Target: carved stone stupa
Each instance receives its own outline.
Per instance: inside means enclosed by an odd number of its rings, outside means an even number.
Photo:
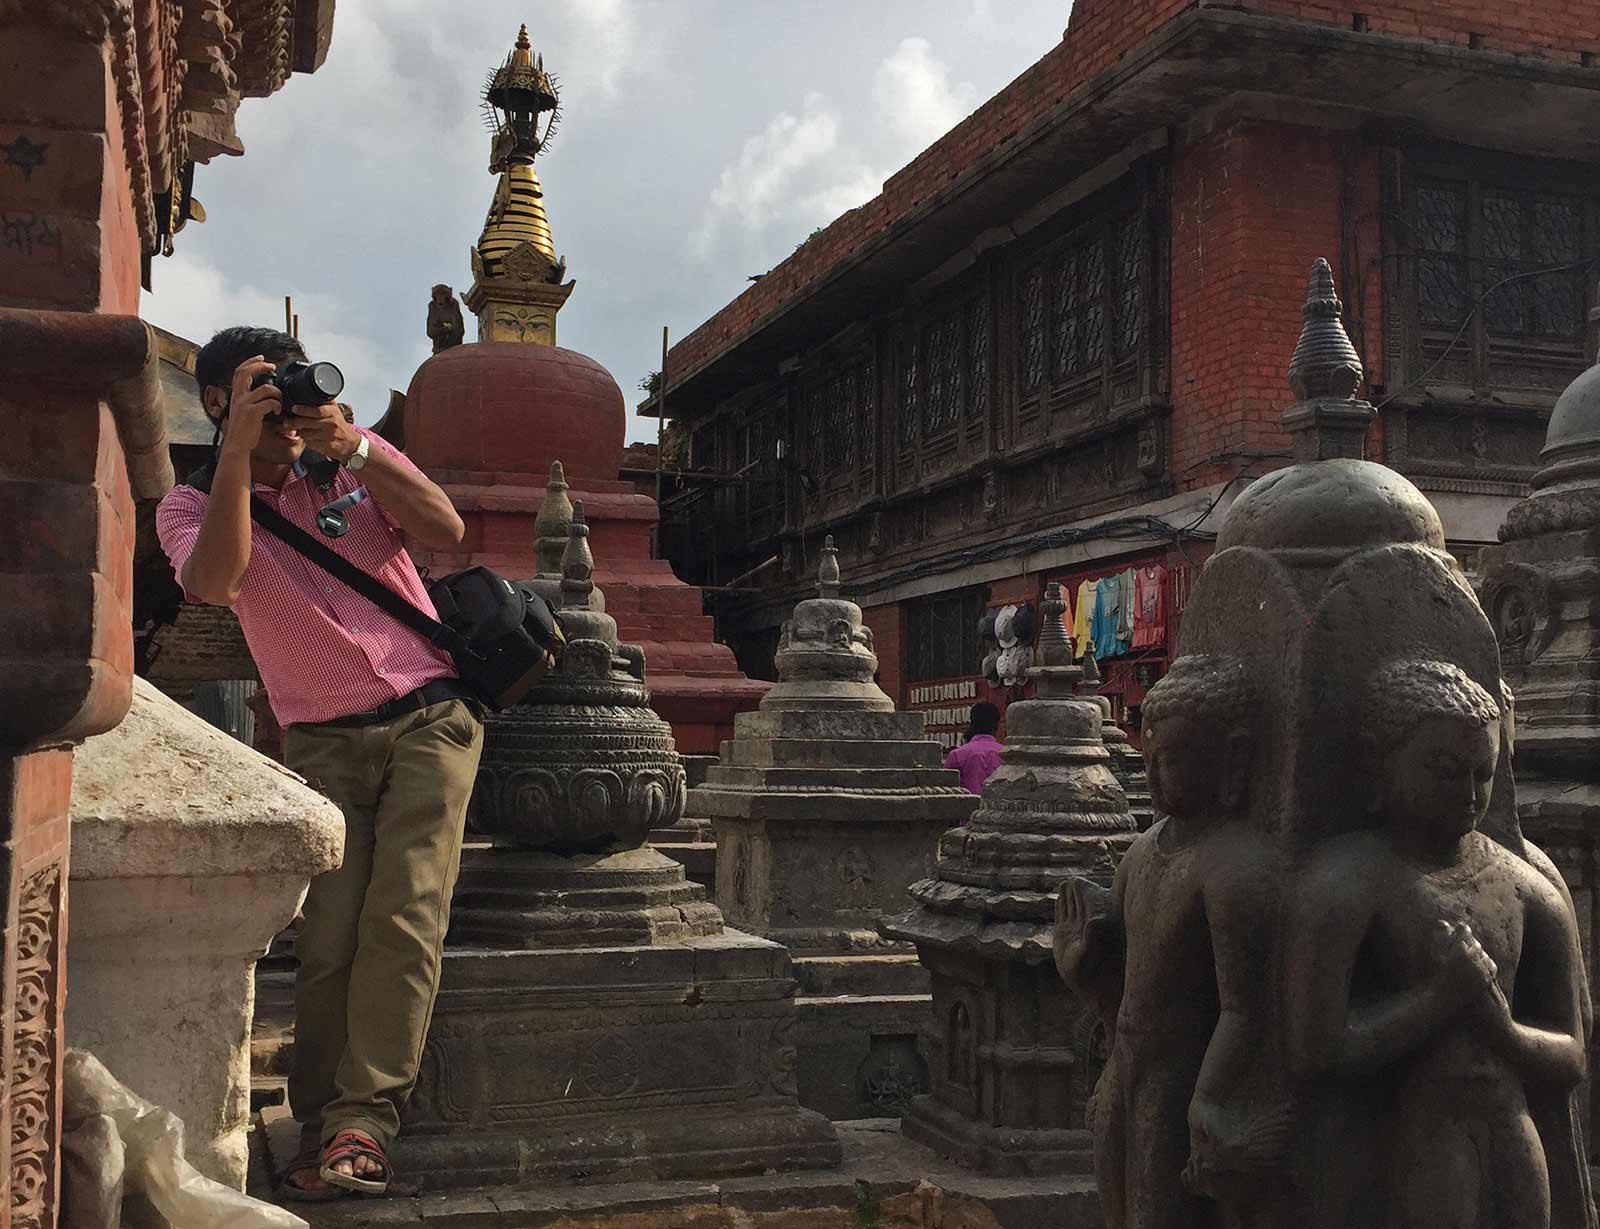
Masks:
[[[788,954],[774,943],[723,928],[721,913],[677,863],[644,845],[646,833],[682,814],[685,784],[670,730],[649,706],[643,653],[619,639],[593,583],[594,562],[581,502],[562,514],[555,499],[546,531],[564,516],[569,526],[559,584],[567,647],[558,667],[518,705],[489,719],[475,800],[474,824],[494,845],[465,852],[439,997],[396,1161],[429,1186],[562,1181],[581,1173],[632,1179],[686,1178],[838,1164],[839,1148],[830,1123],[796,1103],[794,983]]]
[[[1050,584],[1042,609],[1035,698],[1010,704],[1002,765],[989,780],[968,827],[945,833],[936,875],[909,888],[915,908],[882,922],[883,934],[914,943],[933,980],[933,1013],[928,1030],[933,1094],[915,1100],[902,1122],[904,1133],[959,1161],[996,1174],[1033,1174],[1090,1169],[1090,1135],[1082,1125],[1105,1045],[1094,1012],[1074,1002],[1051,964],[1056,891],[1069,875],[1080,875],[1109,890],[1116,864],[1137,833],[1102,734],[1103,698],[1074,695],[1085,671],[1074,664],[1060,585]]]
[[[1144,741],[1159,822],[1124,855],[1111,897],[1083,882],[1064,890],[1056,941],[1058,969],[1100,1011],[1112,1043],[1092,1112],[1098,1184],[1109,1225],[1450,1226],[1462,1229],[1592,1229],[1595,1222],[1576,1090],[1585,1074],[1588,1003],[1572,899],[1554,866],[1519,830],[1496,634],[1446,546],[1437,512],[1401,474],[1360,458],[1373,408],[1357,396],[1363,378],[1326,262],[1317,262],[1289,380],[1299,402],[1283,415],[1297,463],[1258,480],[1232,505],[1188,608],[1173,669],[1146,697]]]
[[[1578,378],[1558,400],[1548,427],[1542,469],[1533,480],[1533,494],[1512,508],[1501,531],[1502,544],[1485,550],[1480,557],[1483,603],[1498,634],[1503,671],[1515,694],[1515,761],[1519,818],[1528,836],[1548,852],[1574,890],[1580,915],[1593,917],[1597,902],[1593,868],[1600,853],[1600,626],[1593,613],[1600,608],[1600,365]],[[1600,952],[1593,937],[1583,945],[1591,982]],[[1590,1081],[1591,1122],[1596,1100],[1596,1082]]]
[[[923,714],[895,712],[892,700],[873,682],[877,661],[859,607],[841,596],[837,556],[830,538],[822,553],[818,597],[799,603],[782,632],[776,658],[779,678],[756,711],[736,717],[735,734],[690,800],[694,814],[712,817],[717,834],[717,902],[733,924],[784,944],[794,953],[800,986],[799,1072],[802,1103],[841,1119],[897,1114],[909,1094],[926,1085],[916,1040],[926,1008],[927,982],[908,945],[887,943],[876,930],[878,916],[898,905],[907,886],[931,873],[941,833],[966,819],[978,801],[960,788],[958,774],[940,767],[940,747],[926,740]]]

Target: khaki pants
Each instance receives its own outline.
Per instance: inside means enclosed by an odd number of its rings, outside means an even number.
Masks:
[[[483,739],[483,726],[465,701],[450,700],[369,726],[294,725],[285,734],[285,762],[342,808],[347,829],[343,865],[311,881],[297,946],[296,1034],[288,1096],[296,1119],[328,1141],[338,1130],[363,1129],[386,1149],[398,1133],[400,1112],[414,1085],[438,987],[442,950],[459,863],[466,807],[474,782]]]

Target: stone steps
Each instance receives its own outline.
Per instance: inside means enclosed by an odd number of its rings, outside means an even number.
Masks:
[[[876,741],[867,742],[841,739],[773,739],[753,740],[736,738],[723,744],[722,760],[731,767],[829,767],[845,764],[867,768],[889,767],[902,768],[941,768],[945,752],[940,745],[926,740]]]
[[[955,772],[950,772],[947,779],[944,770],[914,767],[861,767],[853,765],[831,771],[814,767],[764,767],[723,764],[709,771],[705,788],[756,792],[794,787],[820,788],[826,786],[847,790],[918,789],[959,785],[959,778]]]

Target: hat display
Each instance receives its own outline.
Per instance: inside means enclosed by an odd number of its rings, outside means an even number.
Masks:
[[[1032,605],[1024,603],[1018,606],[1012,624],[1012,631],[1018,643],[1025,645],[1032,643],[1037,629],[1037,621],[1035,609]]]
[[[1001,609],[996,617],[995,626],[995,633],[997,641],[1002,648],[1007,649],[1014,647],[1017,643],[1017,639],[1014,633],[1013,624],[1018,608],[1014,605],[1007,605]]]
[[[1000,650],[992,650],[984,656],[981,672],[991,687],[998,687],[1002,684],[998,668],[998,664],[1001,654]]]
[[[978,633],[979,643],[983,644],[996,638],[995,628],[997,612],[993,610],[987,610],[980,618],[978,624]]]

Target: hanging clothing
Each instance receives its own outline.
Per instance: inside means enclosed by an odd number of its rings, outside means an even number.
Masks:
[[[1097,594],[1092,635],[1097,660],[1105,660],[1119,655],[1125,650],[1118,638],[1118,630],[1121,617],[1121,585],[1119,577],[1112,575],[1103,578],[1097,582]]]
[[[1080,660],[1092,639],[1092,631],[1096,600],[1096,582],[1086,580],[1078,587],[1075,613],[1072,630],[1075,657]]]
[[[1167,570],[1162,564],[1150,564],[1137,569],[1134,608],[1134,626],[1133,647],[1137,649],[1165,644],[1166,638],[1165,597]]]
[[[1119,613],[1117,629],[1117,637],[1120,653],[1128,652],[1133,643],[1136,589],[1136,569],[1128,568],[1117,576],[1119,587]]]

